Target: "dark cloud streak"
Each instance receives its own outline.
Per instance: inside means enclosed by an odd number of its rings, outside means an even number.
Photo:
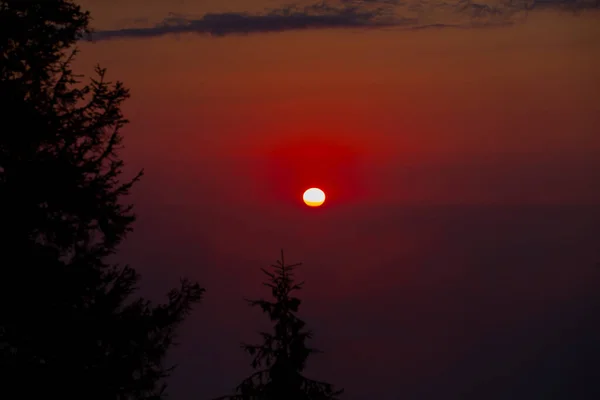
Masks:
[[[96,32],[92,37],[96,40],[100,40],[118,37],[144,37],[159,36],[167,34],[188,33],[209,34],[215,36],[223,36],[238,33],[242,34],[276,32],[292,30],[327,28],[364,28],[373,27],[396,26],[398,21],[379,21],[373,13],[357,12],[346,10],[344,12],[323,14],[319,15],[304,13],[253,15],[242,13],[207,14],[198,19],[168,18],[160,24],[151,28],[138,28]],[[413,21],[406,21],[407,24]]]
[[[510,25],[515,22],[516,15],[523,15],[536,9],[558,9],[579,10],[600,8],[600,0],[507,0],[487,1],[459,0],[454,2],[417,0],[412,2],[406,2],[398,0],[339,0],[335,3],[323,1],[305,6],[292,5],[266,11],[261,14],[251,14],[243,12],[212,13],[196,18],[172,14],[154,26],[143,28],[128,28],[93,32],[91,40],[104,40],[129,37],[152,37],[173,34],[195,33],[216,36],[225,36],[233,34],[244,34],[278,32],[294,30],[354,28],[360,29],[392,27],[402,29],[457,28],[469,28]]]

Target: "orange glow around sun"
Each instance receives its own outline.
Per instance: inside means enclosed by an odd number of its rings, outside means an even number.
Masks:
[[[303,197],[305,204],[311,207],[319,207],[324,203],[325,199],[325,193],[321,189],[315,188],[310,188],[304,192]]]

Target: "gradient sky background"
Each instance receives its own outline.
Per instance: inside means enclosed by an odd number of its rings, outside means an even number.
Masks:
[[[326,351],[310,360],[307,374],[346,388],[345,400],[390,399],[600,399],[600,269],[593,267],[600,258],[600,19],[597,2],[570,2],[577,12],[561,10],[559,2],[401,2],[393,0],[302,2],[295,9],[273,0],[79,0],[93,15],[94,42],[82,42],[76,70],[89,75],[97,62],[108,69],[108,78],[124,81],[133,94],[124,109],[131,122],[125,130],[124,156],[131,173],[143,167],[147,173],[132,197],[140,218],[118,257],[143,273],[142,293],[157,300],[184,275],[197,280],[207,288],[206,298],[186,323],[170,360],[180,364],[169,384],[174,400],[207,399],[229,393],[249,371],[250,360],[239,348],[239,342],[257,339],[256,330],[266,325],[265,317],[245,304],[242,298],[263,295],[259,268],[274,262],[283,247],[289,260],[305,263],[299,273],[306,283],[301,314],[316,333],[312,344]],[[325,207],[311,210],[301,204],[302,192],[309,186],[321,186],[329,196]]]

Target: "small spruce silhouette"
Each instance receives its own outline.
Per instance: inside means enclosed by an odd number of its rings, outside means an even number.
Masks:
[[[307,378],[302,374],[309,356],[321,351],[307,347],[306,340],[312,338],[312,332],[305,329],[306,323],[296,315],[301,303],[300,299],[292,296],[292,292],[300,290],[305,282],[294,283],[294,269],[302,264],[286,265],[282,249],[280,260],[268,270],[261,267],[261,271],[269,278],[263,284],[271,289],[273,301],[263,300],[247,300],[251,306],[261,308],[274,323],[273,332],[260,332],[264,342],[258,345],[242,344],[242,348],[253,357],[252,367],[257,371],[245,379],[237,386],[235,395],[221,397],[218,399],[243,400],[333,400],[343,393],[343,389],[335,390],[331,384]]]

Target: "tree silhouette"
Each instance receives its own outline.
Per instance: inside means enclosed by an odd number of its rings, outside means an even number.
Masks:
[[[122,142],[121,129],[127,124],[120,107],[130,95],[121,82],[112,83],[106,80],[106,71],[98,66],[95,77],[86,85],[70,68],[77,51],[73,46],[89,32],[89,14],[69,0],[28,1],[24,0],[0,0],[0,377],[3,393],[14,399],[57,397],[64,399],[160,399],[164,393],[164,379],[173,370],[163,362],[167,351],[174,343],[176,329],[204,293],[198,284],[183,279],[180,287],[169,292],[166,304],[155,305],[144,299],[133,297],[139,281],[139,274],[131,267],[114,264],[110,258],[132,227],[135,217],[131,205],[123,203],[131,188],[142,176],[141,172],[128,179],[122,179],[124,164],[118,153]]]
[[[269,270],[262,268],[263,273],[267,275],[268,281],[263,284],[271,289],[273,301],[263,300],[247,300],[251,306],[261,308],[274,323],[273,332],[260,332],[264,342],[259,345],[242,344],[242,348],[253,357],[252,367],[257,371],[244,380],[236,389],[236,395],[221,397],[221,399],[258,400],[323,400],[336,399],[344,390],[334,390],[331,384],[306,378],[302,374],[309,356],[320,351],[306,346],[306,340],[312,338],[312,332],[305,329],[305,322],[296,315],[301,303],[300,299],[292,296],[292,292],[300,290],[305,282],[295,283],[293,270],[302,264],[285,265],[283,250],[279,261]]]

